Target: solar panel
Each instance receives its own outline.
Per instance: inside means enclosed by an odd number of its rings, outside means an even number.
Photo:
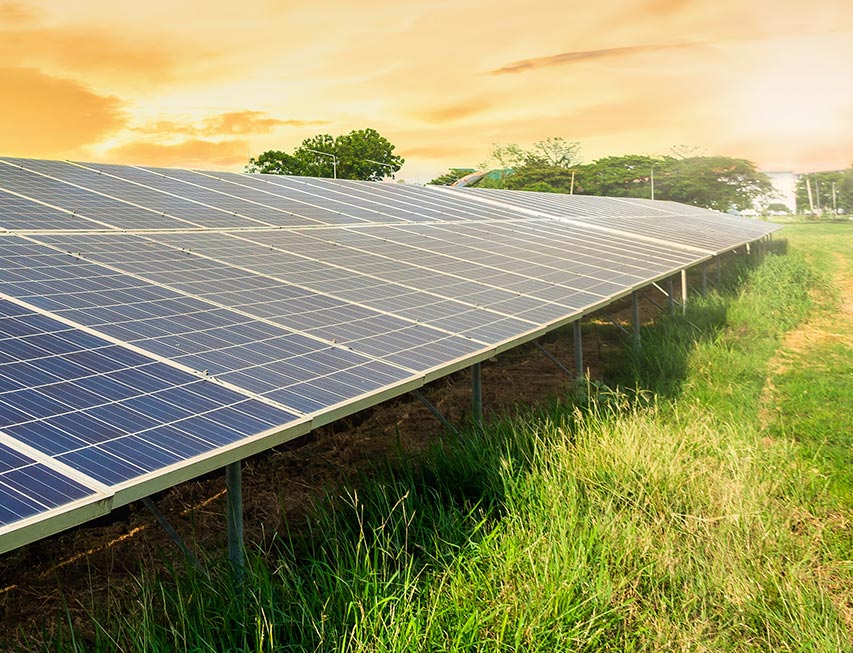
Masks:
[[[0,535],[4,527],[40,515],[44,518],[74,504],[83,505],[103,499],[103,494],[97,490],[63,474],[45,463],[28,456],[17,449],[9,446],[0,441]],[[0,431],[0,437],[7,437]]]
[[[70,181],[65,181],[55,176],[67,170],[73,171],[73,167],[65,163],[49,161],[45,162],[6,158],[0,162],[0,187],[13,190],[31,199],[57,207],[87,220],[89,228],[156,229],[185,228],[191,225],[167,216],[156,210],[143,208],[88,189]],[[67,228],[86,228],[78,225]]]
[[[586,224],[592,227],[674,246],[688,247],[697,250],[703,250],[711,254],[719,254],[772,233],[781,227],[758,221],[742,219],[712,211],[673,202],[626,198],[610,198],[525,191],[501,191],[492,189],[444,187],[448,193],[476,196],[502,206],[518,208],[538,215],[566,219]]]
[[[275,196],[248,192],[241,186],[210,183],[214,179],[193,172],[158,168],[134,168],[126,166],[101,166],[97,167],[125,179],[212,206],[216,206],[248,219],[257,225],[272,227],[289,227],[322,224],[333,224],[361,222],[359,218],[335,211],[325,211],[295,199],[285,202],[278,201]],[[209,188],[199,182],[211,184]]]
[[[265,448],[513,347],[650,283],[770,231],[773,227],[661,202],[415,187],[346,181],[3,158],[0,163],[0,255],[0,552]]]

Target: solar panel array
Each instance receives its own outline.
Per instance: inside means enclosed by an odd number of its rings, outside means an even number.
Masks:
[[[669,203],[407,186],[361,182],[0,158],[0,553],[264,449],[528,341],[650,283],[771,232],[775,227]]]

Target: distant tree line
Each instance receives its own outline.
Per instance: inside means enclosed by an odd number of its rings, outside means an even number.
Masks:
[[[480,166],[484,169],[494,165],[507,172],[497,179],[484,177],[477,186],[523,190],[619,197],[651,198],[671,200],[722,211],[750,209],[756,198],[768,195],[772,190],[770,179],[756,168],[754,163],[744,159],[719,156],[693,156],[682,148],[673,148],[673,154],[659,157],[634,154],[604,157],[587,164],[579,163],[580,144],[559,138],[550,138],[538,142],[526,150],[514,144],[495,146],[491,158]],[[429,183],[449,185],[468,171],[453,169]]]
[[[515,144],[495,144],[489,159],[478,166],[494,172],[475,183],[481,187],[604,196],[665,199],[723,211],[751,209],[756,199],[772,197],[772,185],[769,178],[758,170],[753,162],[740,158],[698,155],[694,149],[676,146],[665,157],[631,154],[604,157],[588,163],[581,163],[580,144],[560,137],[551,137],[534,143],[527,149]],[[367,128],[334,137],[328,134],[320,134],[307,139],[291,152],[269,150],[249,160],[246,172],[378,181],[400,170],[405,160],[394,153],[395,146],[373,129]],[[799,212],[853,212],[853,169],[810,174],[800,178],[796,190]],[[448,186],[469,173],[471,169],[453,168],[428,183]]]

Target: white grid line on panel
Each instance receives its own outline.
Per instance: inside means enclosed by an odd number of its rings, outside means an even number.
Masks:
[[[302,415],[302,412],[258,394],[208,375],[203,372],[151,352],[127,342],[109,335],[98,330],[76,322],[65,317],[42,309],[30,303],[7,294],[0,291],[0,298],[44,316],[134,352],[154,361],[160,362],[198,378],[222,386],[239,394],[296,415]]]

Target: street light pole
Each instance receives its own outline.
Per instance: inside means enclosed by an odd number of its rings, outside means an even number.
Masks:
[[[318,154],[325,156],[331,157],[333,161],[333,178],[336,179],[337,177],[337,158],[334,154],[313,149],[309,148],[305,148],[305,150]]]
[[[654,175],[654,169],[655,168],[651,167],[650,181],[651,191],[650,199],[653,200],[655,199]]]
[[[393,165],[386,163],[370,159],[365,158],[364,161],[387,167],[391,169],[391,174],[389,175],[393,178],[394,174],[396,171]]]

